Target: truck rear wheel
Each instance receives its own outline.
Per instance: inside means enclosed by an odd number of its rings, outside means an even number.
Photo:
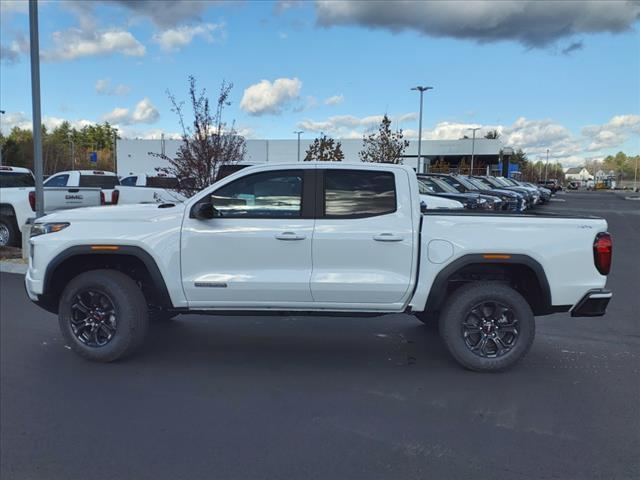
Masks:
[[[7,246],[18,246],[20,242],[19,239],[20,239],[19,230],[14,217],[10,216],[6,216],[2,215],[4,216],[0,216],[0,247]]]
[[[71,349],[85,359],[102,362],[110,362],[124,357],[130,354],[142,343],[148,328],[148,317],[147,304],[141,290],[133,279],[120,272],[112,270],[93,270],[81,274],[71,280],[64,290],[59,302],[59,325],[63,335]]]
[[[535,318],[528,303],[519,293],[509,286],[500,284],[472,284],[464,286],[454,292],[440,316],[440,334],[452,356],[464,367],[471,370],[483,372],[493,372],[510,368],[525,356],[532,344],[535,334]]]

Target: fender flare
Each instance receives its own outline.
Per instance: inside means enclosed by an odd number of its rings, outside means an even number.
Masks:
[[[149,273],[154,286],[156,289],[163,307],[165,308],[172,309],[173,305],[164,279],[156,262],[150,254],[142,248],[137,246],[123,245],[112,245],[118,250],[93,250],[91,245],[79,245],[65,249],[53,258],[46,267],[43,284],[43,303],[50,303],[45,300],[51,297],[51,283],[54,273],[61,264],[75,256],[86,255],[130,256],[134,257],[141,261],[147,269]]]
[[[434,312],[440,310],[446,300],[447,288],[448,283],[452,276],[465,267],[472,264],[487,265],[522,265],[528,267],[534,272],[541,290],[541,304],[534,314],[541,315],[567,310],[563,307],[553,308],[551,301],[551,291],[545,271],[541,264],[529,256],[521,254],[501,254],[510,258],[488,259],[483,256],[491,254],[466,254],[452,262],[440,271],[435,278],[430,290],[425,308],[425,311]]]

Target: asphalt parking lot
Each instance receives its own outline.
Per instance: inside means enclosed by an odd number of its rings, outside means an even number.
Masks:
[[[615,292],[606,317],[573,319],[565,314],[539,318],[536,342],[523,363],[503,374],[478,374],[465,371],[450,359],[435,332],[406,315],[372,318],[224,317],[186,316],[154,328],[141,353],[126,361],[105,365],[85,362],[64,346],[54,317],[28,302],[19,275],[1,274],[0,303],[0,478],[8,479],[179,479],[307,479],[376,478],[633,479],[640,478],[640,203],[611,193],[561,193],[542,211],[604,215],[614,236],[614,263],[608,286]]]

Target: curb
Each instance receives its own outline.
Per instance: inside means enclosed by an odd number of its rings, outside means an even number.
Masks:
[[[28,267],[26,264],[16,263],[14,262],[0,261],[0,273],[26,274]]]

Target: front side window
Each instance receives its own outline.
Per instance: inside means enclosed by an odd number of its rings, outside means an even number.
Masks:
[[[393,173],[380,171],[331,169],[324,172],[324,217],[338,218],[343,217],[364,217],[388,214],[396,210],[395,178]]]
[[[120,181],[120,185],[125,186],[135,186],[137,182],[137,177],[135,176],[131,176],[125,178]]]
[[[49,178],[46,182],[44,182],[43,186],[50,187],[66,187],[67,185],[68,180],[69,176],[68,174],[62,174],[64,175],[60,175]]]
[[[303,170],[283,170],[274,172],[265,172],[248,175],[232,182],[216,190],[211,196],[211,201],[222,217],[251,218],[290,218],[301,217],[303,177]]]

